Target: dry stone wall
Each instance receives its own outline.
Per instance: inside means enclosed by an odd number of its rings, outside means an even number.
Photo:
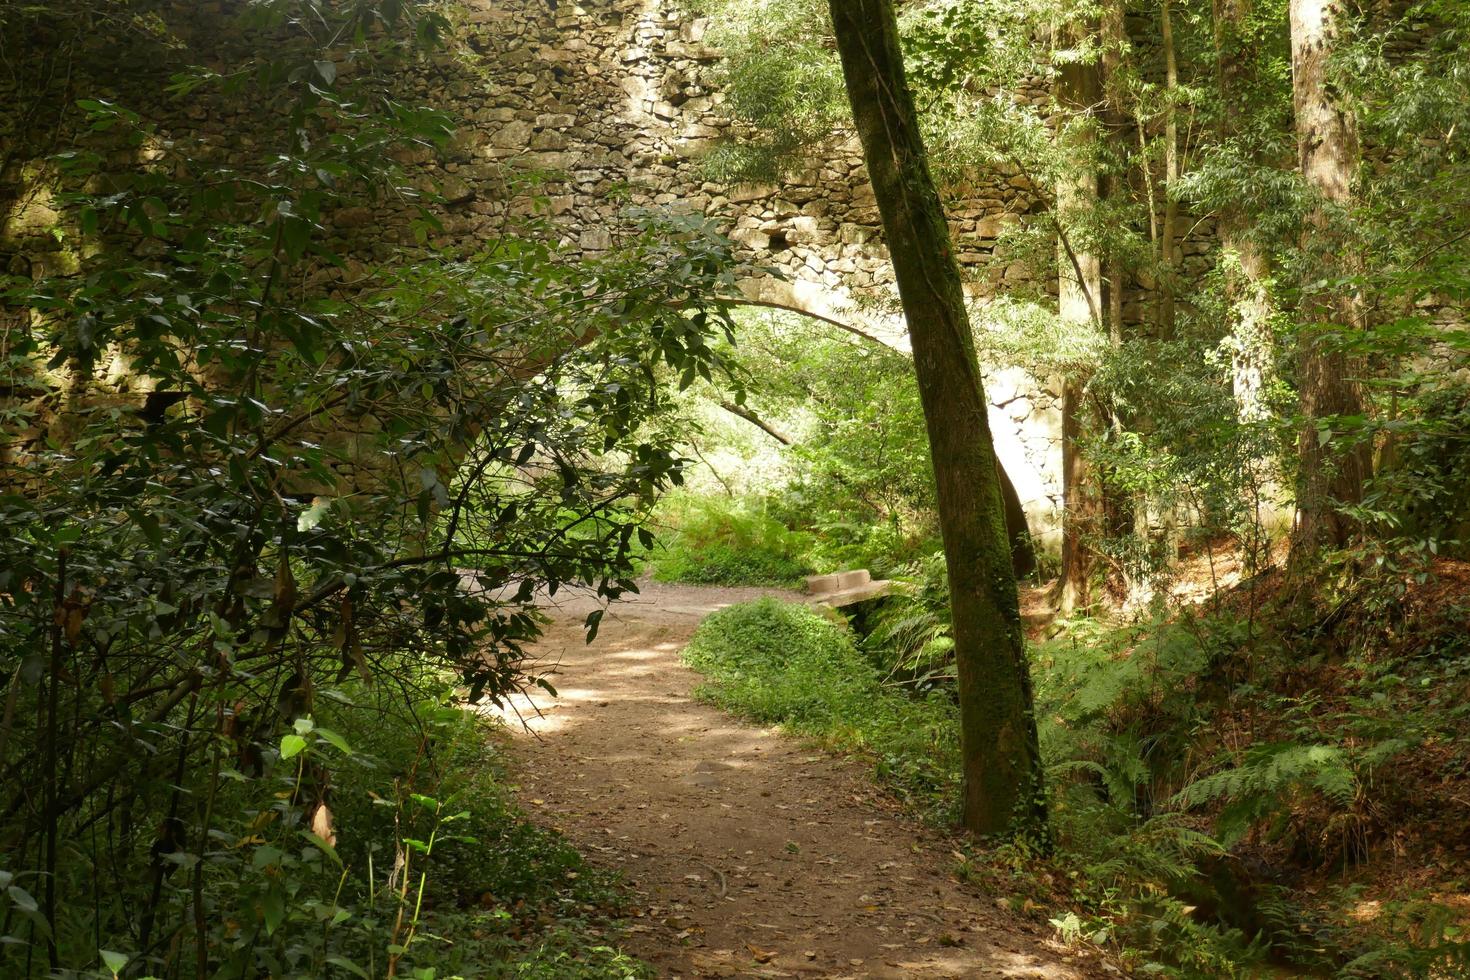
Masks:
[[[503,195],[507,172],[537,176],[536,194],[565,245],[593,254],[611,247],[636,208],[658,207],[709,218],[737,244],[741,291],[752,303],[800,311],[906,351],[908,344],[877,211],[856,140],[832,147],[823,159],[773,185],[726,185],[708,179],[701,160],[720,140],[740,139],[740,126],[723,110],[717,70],[720,54],[706,43],[707,20],[688,15],[668,0],[468,0],[460,14],[460,39],[479,55],[474,72],[447,58],[419,76],[420,97],[454,110],[462,129],[449,159],[421,161],[449,204],[445,233],[450,242],[471,243],[494,234],[507,214],[533,210],[530,196]],[[1022,498],[1034,534],[1044,539],[1058,531],[1060,509],[1060,426],[1057,386],[1038,386],[1020,369],[994,370],[986,380],[992,401],[991,423],[1002,462]],[[972,297],[982,302],[1001,279],[1029,276],[1024,266],[990,261],[1003,226],[1033,209],[1037,200],[1024,179],[1012,173],[978,176],[949,206],[951,229]]]
[[[447,152],[410,151],[401,160],[439,198],[443,231],[436,244],[470,252],[504,233],[508,220],[538,212],[572,253],[598,254],[630,232],[638,209],[659,208],[710,219],[737,244],[741,291],[752,303],[790,309],[837,324],[904,351],[908,347],[876,206],[855,140],[831,147],[820,161],[772,186],[728,186],[708,179],[701,158],[721,140],[741,138],[740,126],[724,112],[718,84],[719,53],[706,43],[707,22],[664,0],[460,0],[452,45],[392,81],[397,97],[445,110],[458,131]],[[1060,508],[1060,431],[1056,386],[1037,385],[1018,369],[990,371],[991,425],[1001,460],[1022,498],[1034,534],[1044,539],[1058,529]],[[1037,197],[1022,177],[998,173],[978,175],[948,205],[957,254],[969,272],[967,290],[980,302],[1001,282],[1030,276],[1022,264],[990,261],[1002,228],[1034,209]],[[75,270],[76,258],[52,231],[58,218],[48,205],[44,167],[7,152],[0,186],[0,261],[38,277]],[[67,75],[69,88],[41,95],[7,88],[25,73],[0,78],[0,94],[13,106],[54,104],[36,118],[52,116],[77,96],[112,98],[127,106],[157,99],[173,66],[167,47],[117,45],[109,57],[82,51]],[[359,278],[362,263],[414,245],[412,204],[388,202],[376,207],[347,207],[330,216],[346,266],[320,269],[312,285],[327,288]],[[162,138],[184,132],[217,149],[222,165],[251,150],[267,108],[205,97],[148,106]],[[240,0],[180,0],[160,8],[171,32],[183,39],[188,62],[229,67],[242,40],[219,30]],[[6,127],[7,140],[19,147],[18,129]],[[354,70],[344,61],[339,78]]]

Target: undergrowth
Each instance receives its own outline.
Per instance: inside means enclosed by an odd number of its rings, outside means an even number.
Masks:
[[[408,796],[424,812],[457,814],[451,833],[426,858],[423,937],[413,948],[413,976],[577,980],[627,980],[652,976],[647,967],[616,948],[616,919],[623,901],[617,877],[590,866],[562,836],[528,821],[516,805],[495,751],[496,726],[478,715],[443,703],[423,706],[417,714],[425,726],[420,729],[388,716],[359,715],[353,724],[362,743],[373,751],[358,780],[337,791],[340,798],[355,801],[362,834],[380,842],[393,840],[392,812],[380,803],[386,791],[403,783],[395,774],[414,766],[426,770],[420,788]],[[400,832],[424,828],[425,820],[396,820]],[[353,834],[355,822],[345,815],[341,839]]]
[[[427,980],[450,978],[556,978],[560,980],[626,980],[650,976],[648,968],[616,949],[616,919],[622,897],[615,877],[591,868],[563,838],[528,821],[513,804],[493,747],[494,725],[454,705],[440,681],[424,678],[410,695],[356,684],[323,692],[313,717],[302,717],[265,758],[232,760],[247,772],[263,767],[265,779],[249,780],[228,764],[205,802],[214,816],[202,862],[184,850],[156,852],[163,866],[156,903],[165,922],[171,909],[196,903],[201,915],[197,957],[214,977],[332,978],[398,976]],[[98,908],[71,906],[55,924],[54,935],[66,961],[98,964],[77,976],[170,976],[193,971],[196,940],[180,930],[164,945],[140,950],[129,932],[110,932],[110,904],[123,896],[114,889]],[[6,930],[0,974],[28,976],[44,957],[34,914],[41,881],[0,869]],[[81,859],[68,862],[68,873],[81,873]]]
[[[1392,855],[1398,834],[1433,811],[1413,761],[1463,738],[1465,712],[1438,702],[1453,664],[1427,657],[1404,661],[1360,643],[1337,648],[1302,630],[1283,605],[1257,621],[1226,609],[1123,627],[1079,624],[1033,650],[1040,732],[1049,772],[1061,868],[1072,884],[1074,911],[1060,920],[1071,934],[1118,942],[1155,971],[1187,976],[1236,975],[1272,960],[1335,976],[1460,976],[1470,962],[1453,912],[1430,897],[1379,889],[1379,900],[1365,903],[1362,889],[1347,886],[1354,873]]]
[[[910,536],[892,524],[872,525],[851,521],[835,510],[817,508],[800,488],[788,488],[784,493],[770,497],[701,497],[673,494],[660,505],[659,517],[664,527],[643,557],[656,580],[670,582],[740,586],[800,587],[804,575],[868,567],[879,578],[902,571],[915,556],[929,553],[935,545],[931,538]]]
[[[702,623],[684,651],[684,660],[709,679],[696,690],[697,695],[732,712],[762,723],[778,724],[841,751],[856,751],[872,758],[881,779],[915,805],[928,809],[951,808],[956,795],[959,755],[957,717],[953,702],[941,693],[917,699],[883,683],[880,673],[856,648],[849,630],[805,606],[767,598],[715,612]]]
[[[654,577],[661,581],[701,584],[792,586],[814,570],[807,555],[812,545],[811,535],[791,530],[765,512],[759,503],[715,499],[685,498],[669,501],[661,513],[669,526],[649,556]]]
[[[1285,604],[1264,613],[1221,606],[1138,624],[1072,623],[1031,651],[1056,850],[1042,855],[1017,844],[968,853],[957,870],[1015,898],[1018,908],[1051,908],[1050,922],[1065,939],[1109,946],[1142,974],[1188,977],[1246,976],[1277,963],[1338,977],[1452,977],[1470,974],[1464,919],[1442,896],[1464,891],[1451,856],[1470,844],[1455,799],[1470,768],[1470,651],[1458,626],[1464,608],[1438,626],[1412,621],[1402,612],[1387,626],[1356,622],[1351,642],[1325,643],[1320,621],[1293,615]],[[806,608],[767,600],[725,610],[706,619],[686,651],[686,661],[709,676],[702,695],[729,710],[876,758],[881,778],[927,816],[953,817],[959,780],[956,712],[946,684],[953,670],[941,592],[932,567],[872,620],[876,627],[861,648],[851,631]],[[1445,869],[1410,888],[1372,876],[1414,836],[1442,856],[1412,855],[1410,866]],[[1441,618],[1448,605],[1429,603]],[[1400,655],[1405,637],[1414,655]]]

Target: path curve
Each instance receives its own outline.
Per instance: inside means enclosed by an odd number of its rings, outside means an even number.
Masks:
[[[679,653],[702,618],[717,609],[764,595],[792,595],[778,590],[693,587],[646,583],[642,595],[612,606],[593,645],[583,643],[581,623],[595,602],[578,598],[547,609],[554,621],[534,652],[543,669],[553,668],[559,698],[539,695],[512,706],[530,725],[511,740],[521,799],[534,818],[565,833],[595,864],[624,871],[635,893],[636,915],[624,945],[667,977],[938,978],[1003,977],[1083,978],[1117,976],[1115,969],[1056,945],[1045,930],[1005,914],[992,899],[955,881],[948,842],[910,820],[874,786],[863,763],[828,755],[776,732],[744,723],[691,697],[699,676],[681,664]]]

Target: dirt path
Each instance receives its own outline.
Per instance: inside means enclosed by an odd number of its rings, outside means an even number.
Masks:
[[[750,726],[691,698],[698,676],[679,663],[679,652],[705,614],[774,590],[679,587],[650,584],[641,597],[610,609],[592,646],[582,642],[581,621],[594,604],[582,599],[549,611],[556,621],[536,650],[546,665],[560,663],[554,680],[561,698],[541,697],[518,706],[536,732],[514,738],[523,801],[534,816],[566,833],[595,863],[625,871],[642,905],[626,945],[668,977],[1025,977],[1072,978],[1118,975],[1093,960],[1071,956],[1042,930],[1004,914],[991,898],[963,888],[951,877],[949,849],[942,837],[910,823],[872,784],[861,764],[824,755],[773,731]]]

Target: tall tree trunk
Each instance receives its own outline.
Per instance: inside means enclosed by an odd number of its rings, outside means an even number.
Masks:
[[[1088,412],[1083,382],[1067,377],[1062,386],[1061,415],[1063,502],[1063,519],[1060,575],[1054,595],[1057,611],[1066,617],[1090,604],[1090,581],[1094,565],[1092,549],[1088,536],[1095,530],[1092,519],[1096,509],[1091,468],[1082,449],[1083,441],[1089,429]]]
[[[1101,274],[1098,254],[1068,230],[1098,206],[1098,176],[1090,126],[1068,127],[1071,137],[1063,152],[1067,159],[1056,189],[1056,218],[1058,233],[1058,314],[1064,325],[1079,330],[1100,330]],[[1095,421],[1085,395],[1085,378],[1072,374],[1062,380],[1063,522],[1061,571],[1056,598],[1059,611],[1065,616],[1089,605],[1089,584],[1094,564],[1090,537],[1097,531],[1100,501],[1082,446]],[[1100,95],[1100,80],[1097,62],[1082,62],[1073,55],[1062,65],[1058,78],[1058,101],[1067,117],[1077,120],[1092,113]],[[1086,32],[1080,26],[1070,28],[1073,48],[1080,48]]]
[[[1274,360],[1274,346],[1270,333],[1269,257],[1251,233],[1251,215],[1236,203],[1221,208],[1218,218],[1218,231],[1225,263],[1225,290],[1231,325],[1232,388],[1241,422],[1257,422],[1265,418],[1264,391]],[[1248,99],[1248,90],[1254,73],[1251,53],[1244,48],[1242,35],[1252,8],[1252,0],[1214,0],[1217,89],[1224,109],[1218,133],[1223,141],[1235,139],[1240,133],[1239,113],[1233,108]]]
[[[1101,84],[1104,108],[1102,118],[1112,154],[1116,162],[1107,182],[1106,197],[1121,206],[1133,201],[1127,162],[1130,155],[1129,125],[1124,74],[1132,50],[1126,27],[1126,0],[1107,0],[1101,11],[1099,23]],[[1104,486],[1102,521],[1108,535],[1132,535],[1140,542],[1149,539],[1148,497],[1140,492],[1125,492]],[[1126,273],[1121,255],[1112,254],[1103,262],[1107,297],[1105,317],[1111,349],[1121,350],[1126,336],[1123,320]],[[1137,565],[1128,562],[1121,571],[1129,606],[1144,607],[1151,598],[1151,585]],[[1107,420],[1113,439],[1121,440],[1130,422],[1114,406]],[[1121,214],[1121,207],[1112,214]]]
[[[1355,119],[1336,97],[1325,76],[1342,11],[1333,0],[1289,0],[1293,94],[1300,173],[1315,201],[1307,216],[1303,245],[1310,261],[1299,313],[1302,323],[1298,351],[1298,386],[1302,422],[1298,449],[1297,522],[1292,542],[1291,566],[1303,570],[1322,548],[1346,546],[1356,526],[1335,504],[1359,502],[1371,465],[1371,447],[1360,442],[1343,447],[1325,425],[1332,417],[1365,415],[1365,399],[1359,378],[1364,365],[1346,355],[1332,339],[1333,332],[1360,328],[1364,310],[1361,297],[1349,286],[1331,281],[1361,268],[1342,229],[1340,210],[1349,204],[1359,153]],[[1312,284],[1325,279],[1326,289]]]
[[[1251,214],[1239,204],[1226,204],[1218,213],[1217,229],[1221,245],[1229,328],[1226,346],[1231,358],[1231,379],[1238,420],[1245,426],[1259,425],[1270,417],[1265,393],[1274,373],[1276,346],[1271,326],[1270,257],[1253,232]],[[1217,91],[1225,108],[1218,128],[1222,142],[1239,138],[1240,114],[1234,107],[1248,103],[1254,75],[1254,55],[1244,37],[1254,0],[1213,0]],[[1255,528],[1260,531],[1280,514],[1281,481],[1277,466],[1264,446],[1251,446],[1247,463]],[[1250,161],[1257,162],[1255,151],[1248,150]]]
[[[905,76],[892,0],[829,0],[833,25],[854,117],[881,216],[910,335],[936,480],[938,508],[950,585],[964,766],[963,817],[965,826],[980,835],[1044,831],[1046,815],[1031,687],[987,411],[958,269]]]
[[[1165,170],[1164,211],[1160,232],[1159,316],[1158,321],[1161,335],[1166,338],[1174,336],[1176,318],[1175,303],[1179,272],[1178,197],[1178,183],[1180,175],[1177,98],[1178,94],[1178,73],[1170,4],[1170,0],[1161,0],[1160,20],[1161,40],[1165,61],[1165,111],[1164,166]]]
[[[1108,0],[1101,12],[1099,33],[1102,46],[1100,59],[1101,79],[1105,105],[1103,117],[1107,138],[1118,161],[1109,177],[1107,191],[1108,199],[1123,202],[1129,200],[1128,169],[1122,163],[1128,156],[1124,107],[1125,97],[1122,74],[1125,54],[1130,44],[1126,29],[1125,0]],[[1105,262],[1106,300],[1106,322],[1111,346],[1121,347],[1124,336],[1123,319],[1125,271],[1122,259],[1115,247]]]

